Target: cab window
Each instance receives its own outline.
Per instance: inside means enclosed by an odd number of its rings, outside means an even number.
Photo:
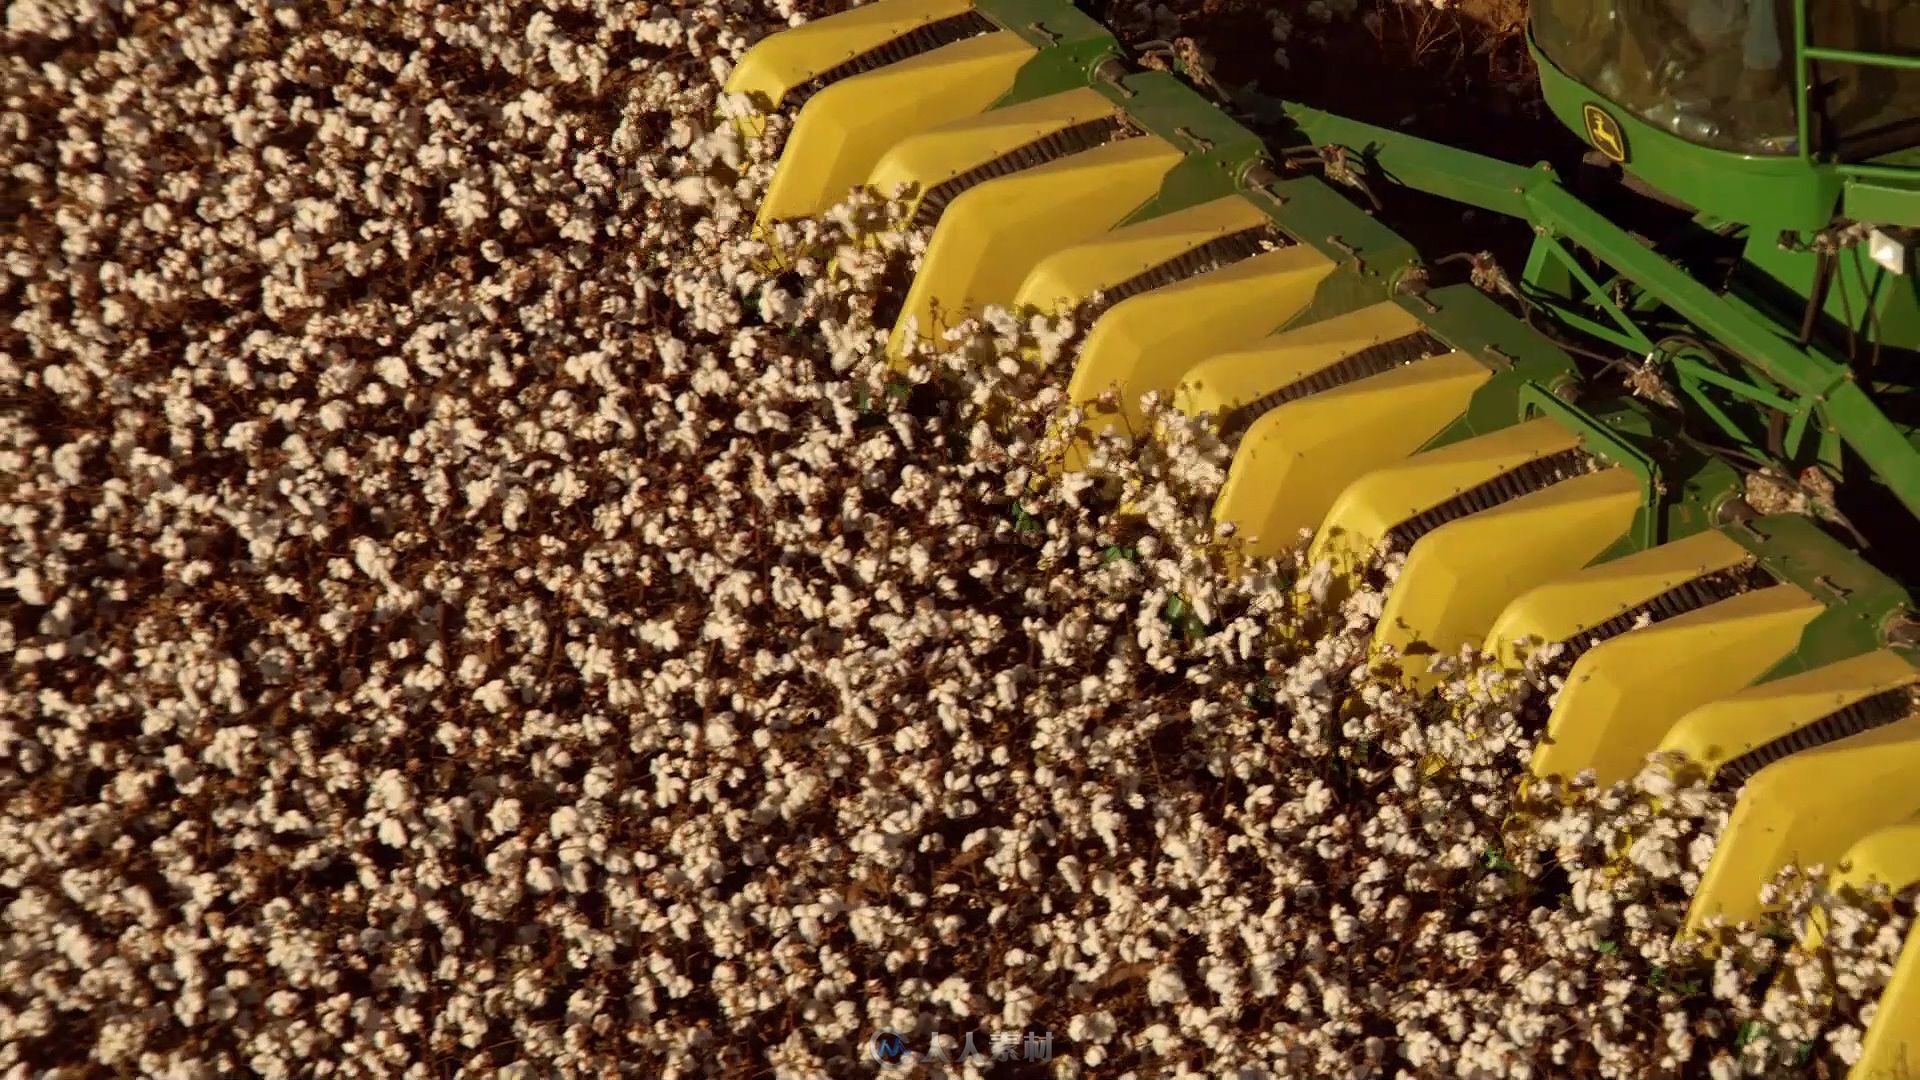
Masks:
[[[1813,59],[1810,64],[1810,100],[1820,129],[1815,143],[1843,160],[1860,161],[1895,153],[1920,145],[1920,70],[1857,62]],[[1868,53],[1914,56],[1920,47],[1920,3],[1913,0],[1877,0],[1839,3],[1808,0],[1808,40],[1811,45]]]
[[[1534,0],[1532,18],[1535,41],[1546,56],[1568,74],[1641,120],[1698,144],[1745,154],[1778,155],[1797,153],[1797,128],[1794,110],[1792,0]]]

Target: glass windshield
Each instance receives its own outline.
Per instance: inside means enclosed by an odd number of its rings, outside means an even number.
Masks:
[[[1815,115],[1823,118],[1826,137],[1815,141],[1844,159],[1858,161],[1920,145],[1920,69],[1843,62],[1814,60],[1810,79],[1816,104]],[[1910,0],[1868,0],[1864,2],[1809,3],[1809,42],[1814,45],[1869,53],[1910,54],[1920,45],[1920,4]]]
[[[1780,155],[1797,152],[1793,93],[1791,0],[1535,0],[1531,8],[1535,42],[1554,64],[1610,102],[1649,123],[1695,143],[1746,154]]]

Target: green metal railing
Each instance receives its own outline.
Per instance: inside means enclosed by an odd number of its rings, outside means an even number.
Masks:
[[[1812,121],[1809,99],[1813,63],[1817,61],[1889,68],[1900,70],[1920,70],[1920,57],[1814,45],[1810,42],[1808,34],[1807,0],[1793,0],[1795,63],[1795,105],[1799,156],[1806,162],[1824,161],[1824,155],[1815,155],[1812,143]],[[1842,175],[1871,179],[1914,179],[1915,170],[1906,167],[1832,162]]]
[[[1825,60],[1874,66],[1920,70],[1920,57],[1816,46],[1807,46],[1803,51],[1807,58],[1813,60]]]

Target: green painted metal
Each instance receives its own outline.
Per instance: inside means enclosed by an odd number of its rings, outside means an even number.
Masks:
[[[1114,81],[1096,79],[1094,87],[1123,107],[1130,120],[1186,152],[1185,159],[1170,173],[1157,196],[1128,217],[1129,223],[1233,193],[1243,170],[1262,155],[1264,148],[1260,139],[1189,88],[1171,73],[1145,72]]]
[[[1131,120],[1189,152],[1155,198],[1134,212],[1125,223],[1140,221],[1234,192],[1241,170],[1264,153],[1263,141],[1169,73],[1135,72],[1118,79],[1103,76],[1103,64],[1125,58],[1123,49],[1104,26],[1070,5],[1051,0],[979,0],[977,10],[1039,50],[1035,58],[1022,68],[1009,91],[994,106],[1001,107],[1072,89],[1091,87],[1122,107]]]
[[[1349,269],[1335,271],[1325,277],[1317,288],[1313,298],[1306,307],[1275,329],[1276,333],[1321,321],[1354,311],[1378,302],[1381,298],[1379,283]]]
[[[1803,632],[1800,646],[1756,681],[1766,682],[1880,648],[1889,618],[1909,608],[1909,597],[1899,584],[1820,529],[1814,521],[1798,515],[1782,514],[1729,523],[1723,531],[1750,550],[1775,578],[1799,586],[1827,606]]]
[[[1171,73],[1126,71],[1112,36],[1064,0],[981,0],[979,10],[1041,49],[1000,105],[1090,85],[1120,105],[1132,122],[1188,152],[1157,195],[1127,219],[1136,222],[1237,190],[1265,209],[1278,228],[1337,263],[1310,309],[1321,316],[1389,298],[1412,312],[1437,338],[1495,369],[1461,418],[1427,443],[1430,449],[1544,414],[1579,434],[1589,451],[1635,471],[1647,497],[1628,534],[1602,560],[1712,527],[1742,491],[1741,471],[1645,404],[1628,399],[1585,401],[1579,366],[1566,347],[1531,321],[1583,335],[1660,370],[1690,404],[1689,415],[1750,456],[1769,458],[1768,418],[1781,413],[1783,468],[1811,457],[1833,466],[1843,443],[1920,519],[1920,454],[1913,431],[1890,422],[1842,362],[1819,345],[1801,346],[1793,326],[1761,296],[1710,288],[1572,195],[1547,166],[1517,166],[1288,102],[1253,101],[1254,111],[1292,131],[1291,146],[1342,148],[1369,183],[1400,185],[1530,222],[1537,236],[1519,287],[1527,322],[1472,285],[1430,288],[1416,249],[1325,178],[1266,154],[1264,141]],[[1800,157],[1748,157],[1693,145],[1613,110],[1631,151],[1628,167],[1679,197],[1707,205],[1702,223],[1745,222],[1756,254],[1765,229],[1813,231],[1829,224],[1845,193],[1862,206],[1905,206],[1915,191],[1897,178],[1877,177]],[[1724,526],[1779,578],[1800,585],[1830,605],[1771,678],[1880,646],[1887,616],[1910,605],[1904,589],[1805,518],[1787,516]],[[1598,100],[1539,56],[1548,104],[1577,131],[1581,109]],[[1753,255],[1754,266],[1791,290],[1806,268]]]
[[[1504,428],[1526,418],[1529,388],[1566,393],[1578,384],[1578,372],[1572,357],[1545,335],[1517,319],[1481,291],[1465,284],[1401,294],[1396,301],[1421,320],[1430,332],[1456,350],[1475,356],[1494,370],[1494,376],[1474,395],[1463,415],[1428,441],[1422,449],[1432,449]]]
[[[1812,112],[1808,104],[1808,91],[1812,78],[1810,58],[1808,54],[1808,23],[1805,0],[1792,0],[1792,30],[1794,42],[1793,64],[1795,73],[1794,102],[1796,129],[1796,147],[1804,159],[1813,144]],[[1535,45],[1529,35],[1530,49]]]
[[[1580,263],[1574,254],[1552,233],[1543,232],[1535,238],[1522,280],[1530,289],[1532,303],[1549,308],[1560,322],[1599,340],[1610,343],[1632,355],[1645,356],[1653,349],[1653,343],[1640,326],[1612,297],[1608,288],[1596,280]],[[1578,300],[1598,310],[1606,322],[1587,317],[1570,301]]]
[[[1867,51],[1826,47],[1808,46],[1801,51],[1808,60],[1822,60],[1920,71],[1920,56],[1907,56]]]
[[[1920,516],[1920,460],[1908,432],[1893,425],[1853,382],[1849,368],[1817,348],[1796,345],[1779,322],[1740,297],[1717,294],[1570,194],[1548,167],[1525,168],[1291,103],[1280,103],[1280,114],[1313,145],[1345,147],[1371,176],[1531,221],[1540,235],[1526,280],[1534,302],[1548,308],[1560,323],[1645,358],[1657,353],[1645,328],[1617,304],[1567,245],[1594,258],[1671,314],[1673,320],[1722,346],[1764,378],[1765,383],[1728,378],[1698,363],[1684,371],[1688,387],[1715,385],[1751,405],[1787,411],[1796,446],[1810,424],[1836,432],[1916,516]],[[1112,56],[1095,22],[1065,5],[1032,0],[990,0],[981,10],[1043,48],[1074,48],[1076,81],[1047,86],[1092,85],[1116,101],[1143,128],[1191,151],[1193,160],[1160,197],[1134,214],[1135,221],[1219,194],[1236,173],[1244,185],[1261,150],[1258,138],[1171,74],[1147,72],[1116,79],[1103,77],[1099,64]],[[1281,228],[1363,278],[1392,283],[1418,260],[1411,246],[1317,177],[1245,185]],[[1728,165],[1766,170],[1795,185],[1803,205],[1824,200],[1823,224],[1838,197],[1837,176],[1824,185],[1798,161],[1752,158],[1697,147],[1626,117],[1617,117],[1643,162],[1666,157],[1672,169],[1711,178],[1715,189],[1725,193]],[[1719,427],[1754,447],[1754,416],[1736,416],[1708,398],[1708,410]],[[1743,207],[1716,207],[1716,215],[1738,218]],[[1542,56],[1544,80],[1553,65]]]
[[[1847,365],[1817,346],[1800,347],[1782,322],[1741,297],[1717,293],[1567,191],[1547,166],[1530,169],[1493,161],[1414,137],[1304,107],[1285,105],[1286,116],[1317,142],[1329,142],[1361,150],[1379,174],[1416,189],[1459,198],[1477,194],[1474,204],[1529,220],[1544,241],[1566,240],[1657,301],[1675,322],[1720,345],[1772,385],[1774,392],[1757,401],[1810,410],[1814,422],[1837,433],[1910,511],[1920,518],[1920,457],[1912,446],[1910,432],[1893,424],[1865,394]],[[1600,284],[1583,271],[1575,274],[1564,250],[1554,259],[1582,289],[1553,296],[1555,313],[1579,328],[1637,353],[1646,336],[1643,331],[1619,326],[1625,313],[1609,300],[1602,307],[1613,329],[1579,313],[1578,305],[1592,303]],[[1545,275],[1527,282],[1544,295],[1553,295],[1561,283]]]
[[[1797,346],[1783,327],[1740,298],[1716,293],[1632,238],[1556,184],[1541,184],[1528,194],[1534,221],[1542,227],[1576,239],[1580,246],[1641,287],[1658,296],[1677,317],[1719,343],[1786,393],[1811,404],[1822,423],[1833,428],[1855,451],[1877,478],[1891,489],[1909,511],[1920,517],[1920,462],[1906,432],[1892,424],[1856,383],[1851,369],[1817,348]]]
[[[1574,133],[1584,132],[1583,108],[1591,104],[1606,108],[1625,135],[1630,154],[1623,166],[1654,187],[1687,205],[1767,231],[1792,230],[1813,232],[1829,224],[1842,195],[1842,178],[1831,170],[1813,170],[1802,157],[1746,155],[1697,145],[1641,120],[1622,109],[1610,107],[1604,98],[1568,75],[1539,50],[1529,34],[1529,45],[1538,69],[1543,96],[1554,115]]]
[[[1837,253],[1821,314],[1825,340],[1842,359],[1849,325],[1855,328],[1854,338],[1864,352],[1876,341],[1889,348],[1920,346],[1920,276],[1892,274],[1871,259],[1864,245],[1855,244]],[[1789,308],[1792,315],[1804,314],[1805,297],[1799,291],[1817,272],[1818,256],[1806,247],[1783,247],[1776,239],[1755,234],[1749,236],[1742,255],[1743,265],[1730,283],[1730,291],[1758,307]],[[1789,304],[1772,297],[1791,298]]]
[[[980,0],[976,9],[999,26],[1013,32],[1039,51],[1016,75],[1013,85],[997,106],[1013,104],[1088,85],[1095,81],[1094,73],[1103,62],[1124,56],[1120,45],[1103,25],[1070,6],[1049,0]]]
[[[1651,425],[1647,438],[1658,442],[1658,452],[1668,463],[1666,475],[1668,488],[1663,509],[1662,536],[1667,539],[1679,539],[1712,526],[1719,509],[1739,495],[1744,485],[1740,472],[1722,458],[1671,440],[1671,431]]]
[[[1071,48],[1077,43],[1103,38],[1115,56],[1123,52],[1107,26],[1063,0],[975,0],[975,9],[1001,27],[1013,31],[1038,48]]]
[[[1887,155],[1882,162],[1852,163],[1840,163],[1834,166],[1837,172],[1850,181],[1865,180],[1881,180],[1892,181],[1898,186],[1910,188],[1920,184],[1915,178],[1916,169],[1920,169],[1920,150],[1908,149]],[[1916,224],[1912,219],[1902,218],[1887,223],[1906,225]],[[1869,217],[1858,220],[1884,221],[1882,219]]]
[[[1322,181],[1312,176],[1282,181],[1249,191],[1249,197],[1265,207],[1281,228],[1335,262],[1386,289],[1419,260],[1413,245]]]
[[[1846,185],[1842,209],[1845,216],[1856,220],[1877,222],[1920,229],[1920,180],[1905,178],[1904,184],[1893,178],[1882,179],[1874,174],[1855,174],[1859,177]],[[1900,173],[1911,173],[1906,168]]]
[[[1296,128],[1311,144],[1344,146],[1367,165],[1370,174],[1386,182],[1417,188],[1435,195],[1513,217],[1526,217],[1525,189],[1533,180],[1533,170],[1357,121],[1293,102],[1270,99],[1259,102],[1260,110],[1275,121]]]
[[[1791,156],[1747,156],[1697,145],[1612,106],[1544,55],[1530,32],[1527,40],[1539,70],[1543,94],[1555,114],[1575,132],[1585,131],[1584,111],[1600,107],[1618,124],[1630,152],[1623,166],[1651,185],[1684,202],[1749,227],[1744,265],[1732,288],[1773,308],[1769,323],[1791,325],[1812,298],[1820,298],[1822,337],[1829,342],[1860,339],[1895,349],[1920,349],[1920,295],[1912,281],[1870,283],[1852,297],[1831,288],[1822,293],[1818,260],[1805,251],[1781,251],[1776,238],[1782,231],[1810,235],[1847,220],[1906,227],[1920,226],[1920,157],[1900,165],[1900,153],[1871,162],[1840,161],[1818,144],[1809,97],[1818,62],[1913,70],[1920,67],[1920,58],[1812,45],[1807,36],[1807,0],[1795,0],[1793,7],[1796,145]],[[1852,248],[1842,256],[1841,280],[1883,274]]]
[[[1638,512],[1618,552],[1603,552],[1599,562],[1616,554],[1653,547],[1663,539],[1660,508],[1667,490],[1660,463],[1622,430],[1633,420],[1640,420],[1644,431],[1644,414],[1624,402],[1605,420],[1552,393],[1537,383],[1530,383],[1519,390],[1519,402],[1525,416],[1546,416],[1579,435],[1585,450],[1634,474],[1650,497]]]

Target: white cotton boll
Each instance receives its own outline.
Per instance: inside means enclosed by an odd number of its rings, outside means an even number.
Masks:
[[[404,358],[397,355],[387,355],[374,364],[376,374],[385,382],[397,388],[403,388],[411,384],[412,377]]]
[[[442,203],[442,213],[462,229],[470,229],[489,216],[486,194],[466,181],[456,181],[450,186],[448,194]]]
[[[39,0],[17,0],[7,6],[7,29],[13,33],[40,35],[61,40],[71,35],[66,18],[57,5],[44,4]]]
[[[1358,920],[1340,905],[1334,905],[1330,912],[1331,927],[1336,940],[1344,944],[1352,942],[1356,937],[1359,926]]]
[[[1017,1029],[1023,1028],[1030,1023],[1040,1004],[1038,994],[1029,987],[1020,986],[1008,989],[1004,996],[1000,1022],[1008,1028]]]
[[[947,1006],[954,1016],[969,1016],[972,1005],[973,992],[967,980],[954,975],[945,980],[931,991],[930,999],[934,1004]]]
[[[707,180],[703,177],[695,176],[688,176],[675,181],[670,188],[672,195],[682,203],[692,208],[707,204],[711,199]]]
[[[677,651],[681,644],[681,639],[671,620],[661,619],[640,624],[636,629],[641,642],[669,653]]]
[[[524,489],[516,487],[510,490],[502,501],[501,524],[509,531],[517,531],[524,521],[530,506],[530,499]]]
[[[731,169],[738,169],[743,165],[745,149],[740,137],[739,130],[732,125],[722,125],[705,137],[694,151],[694,159],[709,163],[717,161]]]
[[[384,582],[391,579],[392,559],[390,554],[371,538],[362,537],[355,539],[353,547],[353,558],[355,567],[363,574],[372,580]]]
[[[1055,1028],[1054,1069],[1288,1076],[1456,1075],[1547,1076],[1596,1066],[1609,1076],[1665,1075],[1722,1051],[1776,966],[1766,1047],[1723,1057],[1762,1071],[1805,1040],[1845,1058],[1857,1045],[1908,929],[1878,907],[1833,910],[1825,969],[1753,929],[1725,929],[1707,994],[1669,994],[1677,1021],[1619,1025],[1658,967],[1696,967],[1664,896],[1695,891],[1733,800],[1675,775],[1598,789],[1521,779],[1560,675],[1548,648],[1516,677],[1468,651],[1436,657],[1448,676],[1437,697],[1405,689],[1369,647],[1405,558],[1363,559],[1352,581],[1297,549],[1255,559],[1207,515],[1235,463],[1231,442],[1153,394],[1148,425],[1100,440],[1077,472],[1057,468],[1075,428],[1121,398],[1068,401],[1086,326],[1004,305],[900,319],[909,355],[891,359],[892,322],[934,230],[888,220],[907,208],[863,190],[821,216],[754,227],[796,110],[734,124],[752,103],[718,85],[767,32],[815,7],[774,4],[396,11],[385,21],[278,3],[252,21],[220,5],[106,26],[96,4],[15,3],[6,16],[32,57],[0,119],[8,182],[43,225],[0,237],[0,282],[22,350],[0,360],[0,383],[61,413],[1,437],[0,577],[22,610],[0,624],[17,700],[0,713],[0,753],[23,797],[0,824],[8,925],[21,940],[13,1040],[44,1040],[69,1018],[92,1025],[103,1071],[294,1075],[305,1061],[349,1061],[367,1075],[426,1075],[428,1063],[509,1076],[617,1072],[646,1046],[654,1073],[692,1077],[730,1066],[725,1034],[765,1021],[786,1026],[749,1067],[790,1077],[856,1075],[878,1027],[959,1049],[959,1031]],[[1175,51],[1215,49],[1222,26],[1152,3],[1114,13],[1127,40],[1193,35]],[[1307,48],[1289,11],[1263,48]],[[1818,899],[1789,884],[1775,897],[1793,920]],[[1543,901],[1541,873],[1565,874],[1569,903]],[[1171,612],[1174,596],[1211,630],[1195,639]]]
[[[1851,1024],[1844,1024],[1829,1032],[1826,1036],[1834,1054],[1847,1066],[1856,1066],[1864,1055],[1863,1032],[1859,1026]]]
[[[503,798],[494,803],[489,810],[487,816],[488,824],[495,834],[503,834],[513,832],[519,828],[522,818],[522,809],[520,800],[513,798]]]
[[[1148,979],[1147,990],[1148,999],[1152,1004],[1159,1005],[1176,1004],[1187,1000],[1187,989],[1179,970],[1169,965],[1160,965],[1154,969]]]
[[[600,799],[609,796],[614,790],[614,775],[612,769],[604,765],[597,765],[589,769],[583,783],[583,790],[589,798]]]
[[[542,894],[555,892],[561,888],[562,882],[555,868],[539,859],[530,859],[527,865],[525,879],[527,886],[536,893]]]
[[[474,700],[489,712],[496,714],[505,713],[511,706],[511,697],[504,681],[495,679],[481,687],[474,693]]]
[[[45,606],[49,602],[43,579],[37,569],[29,566],[18,569],[7,580],[7,586],[15,590],[23,603],[38,606]]]
[[[524,39],[529,44],[537,46],[546,44],[556,33],[556,24],[551,14],[544,11],[537,11],[531,17],[524,32]]]
[[[370,807],[389,812],[403,812],[411,808],[413,800],[409,785],[403,775],[397,770],[389,769],[383,771],[376,780],[368,801]]]
[[[1321,997],[1321,1008],[1323,1013],[1330,1017],[1340,1017],[1347,1013],[1350,1001],[1346,988],[1339,985],[1328,985],[1323,989]]]

